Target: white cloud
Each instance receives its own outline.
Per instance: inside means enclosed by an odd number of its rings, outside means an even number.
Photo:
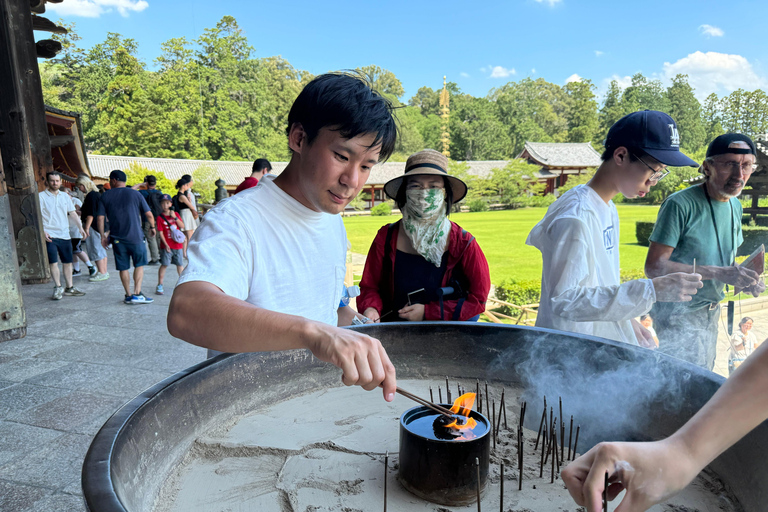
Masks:
[[[582,77],[575,73],[574,73],[565,80],[565,83],[577,82],[581,82],[582,81]]]
[[[470,75],[468,73],[464,72],[460,72],[460,76],[464,78],[470,78]]]
[[[699,27],[699,31],[704,35],[708,37],[720,37],[724,36],[724,31],[717,27],[708,24],[704,24]]]
[[[46,8],[62,16],[76,16],[96,18],[115,9],[124,17],[128,17],[131,12],[140,12],[147,8],[149,4],[146,0],[67,0],[66,2],[58,3],[48,3]]]
[[[531,73],[532,75],[536,74],[536,69],[534,68],[531,69]]]
[[[537,3],[544,3],[552,7],[561,2],[563,0],[536,0]]]
[[[516,74],[516,70],[513,68],[505,68],[501,66],[495,66],[490,69],[491,73],[490,76],[492,78],[504,78]]]
[[[664,62],[662,76],[668,81],[678,74],[687,74],[689,84],[695,89],[695,93],[701,100],[713,92],[720,95],[729,93],[740,88],[751,90],[768,87],[768,80],[756,73],[747,59],[739,55],[710,52],[705,53],[697,51],[673,63]]]
[[[600,57],[600,56],[604,55],[604,52],[599,50],[595,50],[594,52],[596,57]]]

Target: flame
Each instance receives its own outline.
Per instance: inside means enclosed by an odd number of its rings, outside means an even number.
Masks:
[[[466,430],[475,428],[477,425],[476,419],[468,417],[475,401],[476,395],[475,393],[465,393],[457,398],[454,402],[450,410],[454,414],[462,416],[466,418],[465,422],[460,425],[457,418],[445,428],[453,428],[459,430]]]

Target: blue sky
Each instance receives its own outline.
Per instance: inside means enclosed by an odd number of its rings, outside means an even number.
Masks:
[[[701,99],[712,91],[722,95],[737,89],[768,89],[768,67],[763,24],[768,17],[768,2],[733,0],[726,3],[707,0],[626,1],[548,0],[509,0],[497,2],[428,2],[398,0],[381,2],[339,0],[275,2],[232,0],[227,1],[111,0],[65,0],[60,4],[47,4],[49,18],[74,22],[85,48],[104,40],[109,30],[138,40],[140,57],[151,65],[165,39],[184,36],[192,40],[227,14],[235,16],[258,57],[280,55],[296,67],[315,73],[374,64],[394,72],[404,85],[406,102],[421,86],[441,87],[443,74],[473,96],[485,96],[492,88],[529,76],[560,84],[582,77],[593,80],[601,95],[613,77],[623,84],[636,72],[667,82],[678,73],[687,73]]]

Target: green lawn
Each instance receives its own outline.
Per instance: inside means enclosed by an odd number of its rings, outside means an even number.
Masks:
[[[450,218],[475,236],[489,261],[492,283],[496,284],[507,278],[540,280],[542,266],[541,253],[536,249],[524,244],[530,230],[544,215],[546,208],[527,208],[523,209],[489,212],[453,214]],[[648,248],[637,245],[635,234],[635,221],[655,221],[659,206],[617,205],[620,221],[620,249],[622,270],[642,270]],[[399,220],[399,216],[378,217],[361,216],[343,218],[354,252],[366,254],[378,229],[383,225]]]

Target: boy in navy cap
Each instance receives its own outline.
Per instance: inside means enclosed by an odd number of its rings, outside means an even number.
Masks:
[[[627,198],[643,197],[667,173],[666,166],[697,166],[695,162],[679,151],[679,136],[675,122],[665,113],[647,110],[630,114],[615,123],[608,132],[601,164],[588,184],[574,187],[550,206],[545,216],[531,231],[526,243],[540,249],[543,259],[541,297],[536,326],[598,336],[644,347],[656,347],[651,334],[633,318],[646,314],[655,301],[690,301],[702,284],[699,275],[680,272],[652,279],[642,279],[621,283],[619,275],[619,218],[612,198],[620,192]]]
[[[701,170],[706,179],[702,185],[690,187],[670,195],[662,205],[653,231],[645,266],[646,275],[654,277],[676,272],[691,272],[696,259],[696,271],[703,278],[703,287],[690,303],[684,304],[671,304],[664,301],[657,302],[652,311],[661,351],[712,370],[715,362],[720,308],[719,303],[724,297],[723,288],[728,284],[744,289],[756,296],[766,288],[755,271],[734,265],[734,259],[738,248],[743,241],[741,226],[742,206],[737,198],[754,170],[756,157],[754,143],[746,135],[730,133],[719,136],[709,145]]]
[[[162,210],[157,214],[157,228],[161,245],[159,255],[160,266],[158,270],[158,283],[156,289],[156,294],[160,295],[164,295],[164,281],[165,273],[169,265],[174,264],[180,278],[184,268],[183,257],[184,224],[177,212],[171,211],[172,199],[170,195],[166,194],[162,194],[160,200]]]

